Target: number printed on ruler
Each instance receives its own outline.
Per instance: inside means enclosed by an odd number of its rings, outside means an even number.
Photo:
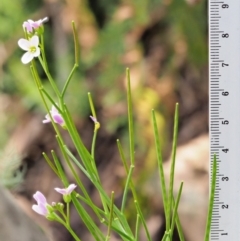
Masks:
[[[215,240],[222,241],[240,241],[240,0],[227,0],[223,1],[215,0],[209,0],[209,111],[210,153],[210,168],[212,165],[213,155],[216,154],[218,163],[216,188],[211,229],[211,241]]]

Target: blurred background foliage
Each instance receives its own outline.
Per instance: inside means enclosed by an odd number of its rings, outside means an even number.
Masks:
[[[125,72],[126,67],[130,67],[133,94],[136,141],[136,156],[139,161],[137,178],[140,184],[145,182],[156,167],[156,159],[151,118],[151,108],[156,109],[165,158],[168,157],[171,144],[174,107],[176,102],[180,102],[180,131],[179,142],[183,143],[207,131],[207,104],[208,100],[207,75],[207,0],[34,0],[0,0],[0,96],[1,108],[0,125],[1,129],[0,146],[3,147],[14,129],[18,124],[26,110],[31,113],[40,113],[44,119],[45,112],[42,105],[28,66],[21,63],[20,58],[23,53],[17,46],[18,39],[23,37],[22,22],[28,19],[36,20],[48,16],[50,21],[45,24],[45,44],[51,72],[58,85],[62,87],[74,62],[74,51],[71,21],[75,21],[78,31],[80,50],[80,64],[67,91],[66,100],[77,122],[89,122],[90,111],[87,98],[87,92],[91,92],[96,106],[98,118],[106,134],[117,136],[127,149],[127,115]],[[40,70],[41,77],[47,88],[47,83],[45,74]]]

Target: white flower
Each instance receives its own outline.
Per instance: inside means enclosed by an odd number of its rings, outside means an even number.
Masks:
[[[23,64],[26,64],[30,62],[35,57],[39,56],[40,54],[40,49],[38,45],[39,45],[39,37],[35,35],[28,40],[23,38],[18,41],[18,43],[19,47],[26,51],[28,51],[22,56],[21,60]]]

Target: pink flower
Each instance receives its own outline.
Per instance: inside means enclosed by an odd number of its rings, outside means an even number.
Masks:
[[[37,201],[37,206],[35,203],[32,207],[33,210],[39,214],[45,216],[47,216],[48,212],[47,206],[48,204],[44,195],[39,191],[37,191],[33,196],[36,201]]]
[[[61,189],[59,188],[55,188],[56,191],[63,195],[70,195],[72,192],[77,186],[75,184],[71,184],[66,188]]]
[[[34,57],[38,57],[40,54],[40,49],[38,45],[39,45],[39,37],[35,35],[36,36],[31,37],[29,40],[21,38],[18,42],[19,47],[26,51],[28,51],[22,56],[21,60],[23,64],[26,64],[30,62]]]
[[[24,22],[23,24],[23,28],[28,30],[26,31],[29,33],[30,33],[34,31],[34,30],[39,28],[44,22],[48,21],[48,18],[46,17],[43,19],[41,19],[37,21],[30,20],[30,19]]]
[[[62,116],[58,111],[55,106],[52,106],[52,110],[51,108],[50,113],[55,123],[56,123],[62,126],[65,126],[65,124],[64,120]],[[49,114],[48,113],[45,117],[45,119],[41,122],[45,123],[43,124],[51,122],[51,120]]]

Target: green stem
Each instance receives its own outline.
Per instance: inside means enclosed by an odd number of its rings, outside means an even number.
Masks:
[[[48,69],[45,65],[45,63],[41,57],[40,55],[38,58],[44,70],[45,74],[46,74],[51,85],[55,93],[58,97],[59,99],[61,96],[60,92],[57,87],[57,86],[50,73]]]
[[[139,221],[140,217],[138,213],[137,216],[136,222],[135,233],[135,241],[138,241],[139,239],[139,230],[140,224],[139,226],[140,222]]]
[[[75,65],[77,65],[78,67],[79,61],[79,45],[78,34],[76,28],[75,23],[76,22],[72,21],[72,27],[74,39],[74,43],[75,55]]]
[[[137,211],[137,212],[139,215],[143,225],[147,238],[148,241],[152,241],[147,225],[141,210],[137,201],[136,200],[134,201]]]
[[[75,71],[78,67],[78,65],[74,64],[74,65],[70,73],[66,82],[64,86],[61,94],[61,98],[64,98],[65,93],[72,77]]]
[[[106,240],[107,241],[110,239],[111,228],[112,224],[113,216],[114,199],[114,193],[112,190],[111,197],[111,201],[110,212],[110,216],[108,226],[108,230]]]
[[[56,168],[53,164],[48,157],[44,151],[42,154],[47,162],[48,164],[54,172],[59,178],[60,180],[61,178],[60,174],[59,174],[57,169]]]
[[[123,213],[125,207],[127,196],[128,190],[132,175],[134,168],[134,167],[132,164],[130,167],[130,172],[129,170],[128,174],[124,190],[122,202],[121,211]]]
[[[66,221],[69,226],[70,224],[70,216],[69,203],[67,203],[67,212]]]
[[[33,61],[32,60],[32,65],[30,67],[32,74],[37,86],[42,100],[46,110],[47,110],[47,114],[48,113],[51,120],[52,126],[53,124],[54,129],[57,134],[61,139],[62,140],[61,134],[60,133],[58,129],[56,124],[53,119],[45,99],[41,90],[42,90],[42,87],[40,78],[37,72],[36,67]]]
[[[46,57],[45,52],[44,42],[44,38],[42,34],[41,37],[41,53],[43,58],[43,62],[45,67],[47,71],[49,71],[48,68]]]
[[[81,240],[72,229],[68,224],[64,224],[65,227],[70,233],[76,241],[81,241]]]
[[[94,130],[92,143],[91,150],[91,155],[93,160],[92,164],[93,162],[93,167],[97,173],[97,170],[96,165],[94,159],[95,161],[94,157],[95,147],[96,144],[97,130]]]
[[[173,212],[172,221],[170,231],[170,240],[172,240],[173,232],[175,224],[175,222],[177,214],[178,207],[181,196],[183,186],[183,182],[181,182],[177,198],[177,200],[176,200]]]
[[[92,116],[97,119],[95,110],[91,95],[90,91],[89,93],[88,91],[88,98],[90,106],[91,112],[92,112]]]

